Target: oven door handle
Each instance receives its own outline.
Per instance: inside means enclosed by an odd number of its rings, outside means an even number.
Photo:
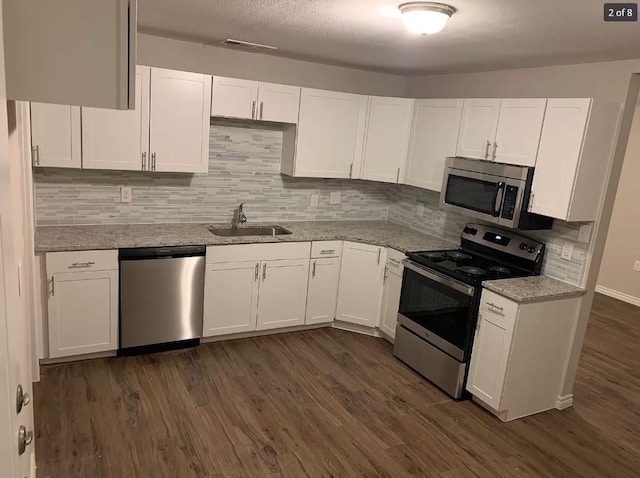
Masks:
[[[469,296],[474,296],[474,288],[458,281],[425,269],[417,265],[413,262],[409,260],[404,260],[403,263],[406,268],[432,280],[443,285],[450,287],[455,290]]]
[[[504,194],[505,182],[499,181],[496,186],[494,193],[493,202],[493,217],[499,217],[502,206],[502,203],[504,198]],[[500,200],[497,199],[500,194]]]

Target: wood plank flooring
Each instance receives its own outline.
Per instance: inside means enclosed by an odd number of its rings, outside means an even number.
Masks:
[[[546,413],[504,424],[471,401],[455,402],[392,357],[392,347],[382,340],[333,329],[324,329],[209,344],[185,351],[117,359],[105,359],[45,367],[35,390],[36,434],[38,478],[338,477],[617,477],[638,476],[640,460],[640,309],[597,295],[575,389],[574,408]]]

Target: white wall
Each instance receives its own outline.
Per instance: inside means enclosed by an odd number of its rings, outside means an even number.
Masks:
[[[222,47],[217,47],[143,34],[138,34],[138,64],[211,74],[215,75],[308,87],[373,95],[392,96],[403,96],[405,91],[405,78],[401,76],[290,59]]]
[[[640,190],[637,183],[640,178],[640,106],[637,106],[623,166],[622,173],[617,193],[612,217],[608,232],[600,273],[598,279],[598,290],[609,295],[640,305],[640,272],[633,270],[634,261],[640,260],[640,216],[637,209],[640,204]]]

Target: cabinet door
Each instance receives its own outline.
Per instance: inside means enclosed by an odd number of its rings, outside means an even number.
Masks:
[[[547,99],[503,99],[501,105],[497,132],[493,148],[493,160],[498,162],[531,167],[535,167]]]
[[[203,337],[251,331],[256,330],[256,323],[259,285],[259,262],[233,262],[229,263],[207,264],[205,275],[205,296]]]
[[[82,168],[87,169],[128,170],[148,170],[149,158],[148,154],[149,140],[149,102],[150,68],[138,66],[137,70],[136,79],[135,109],[126,111],[91,108],[82,108]]]
[[[404,173],[404,164],[406,156],[410,132],[413,104],[414,100],[402,98],[370,97],[361,179],[395,183],[399,183]]]
[[[31,120],[33,155],[34,166],[69,168],[81,168],[81,134],[80,107],[35,103],[31,103]]]
[[[298,260],[288,260],[262,261],[261,266],[260,285],[258,306],[257,329],[261,330],[301,325],[305,324],[305,314],[309,265],[309,259],[300,259]]]
[[[384,248],[364,244],[345,242],[342,257],[336,319],[342,321],[370,327],[377,327],[379,323],[383,278],[383,271],[386,252]]]
[[[480,159],[489,159],[492,145],[496,135],[501,103],[501,99],[464,99],[462,117],[456,152],[457,156]]]
[[[311,259],[306,310],[306,319],[305,323],[308,325],[331,322],[335,319],[340,271],[340,257],[329,257],[331,258]]]
[[[211,77],[207,75],[162,69],[151,68],[150,123],[150,151],[152,158],[152,170],[168,172],[208,172],[209,129],[211,96]]]
[[[301,94],[294,176],[332,178],[345,178],[356,177],[360,167],[367,107],[367,97],[365,96],[303,88]]]
[[[408,154],[406,170],[403,183],[437,192],[441,191],[444,172],[445,158],[456,155],[456,148],[460,126],[463,104],[463,100],[457,99],[434,99],[432,100],[419,100],[415,103],[410,146]]]
[[[591,99],[575,99],[549,99],[543,125],[532,188],[533,198],[530,203],[532,212],[564,220],[568,219],[574,188],[575,180],[580,160],[591,107]]]
[[[118,271],[100,271],[94,272],[61,273],[48,276],[49,288],[48,311],[49,358],[53,358],[116,350],[118,346]]]
[[[248,119],[257,119],[258,82],[246,80],[215,76],[213,80],[211,103],[211,116],[215,116]]]
[[[276,122],[297,124],[298,120],[301,87],[298,87],[260,82],[259,85],[259,104],[256,111],[256,118],[260,120]]]
[[[478,320],[478,326],[473,347],[467,386],[468,391],[496,410],[500,411],[500,405],[510,353],[514,327],[515,317],[504,317],[482,308]]]
[[[388,263],[385,270],[383,295],[382,302],[380,329],[388,336],[393,339],[395,334],[402,284],[403,270],[402,266]]]

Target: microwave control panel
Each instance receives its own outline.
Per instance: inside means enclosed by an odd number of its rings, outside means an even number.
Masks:
[[[505,190],[502,210],[501,217],[509,220],[513,220],[515,211],[517,197],[519,188],[517,186],[507,185]]]

